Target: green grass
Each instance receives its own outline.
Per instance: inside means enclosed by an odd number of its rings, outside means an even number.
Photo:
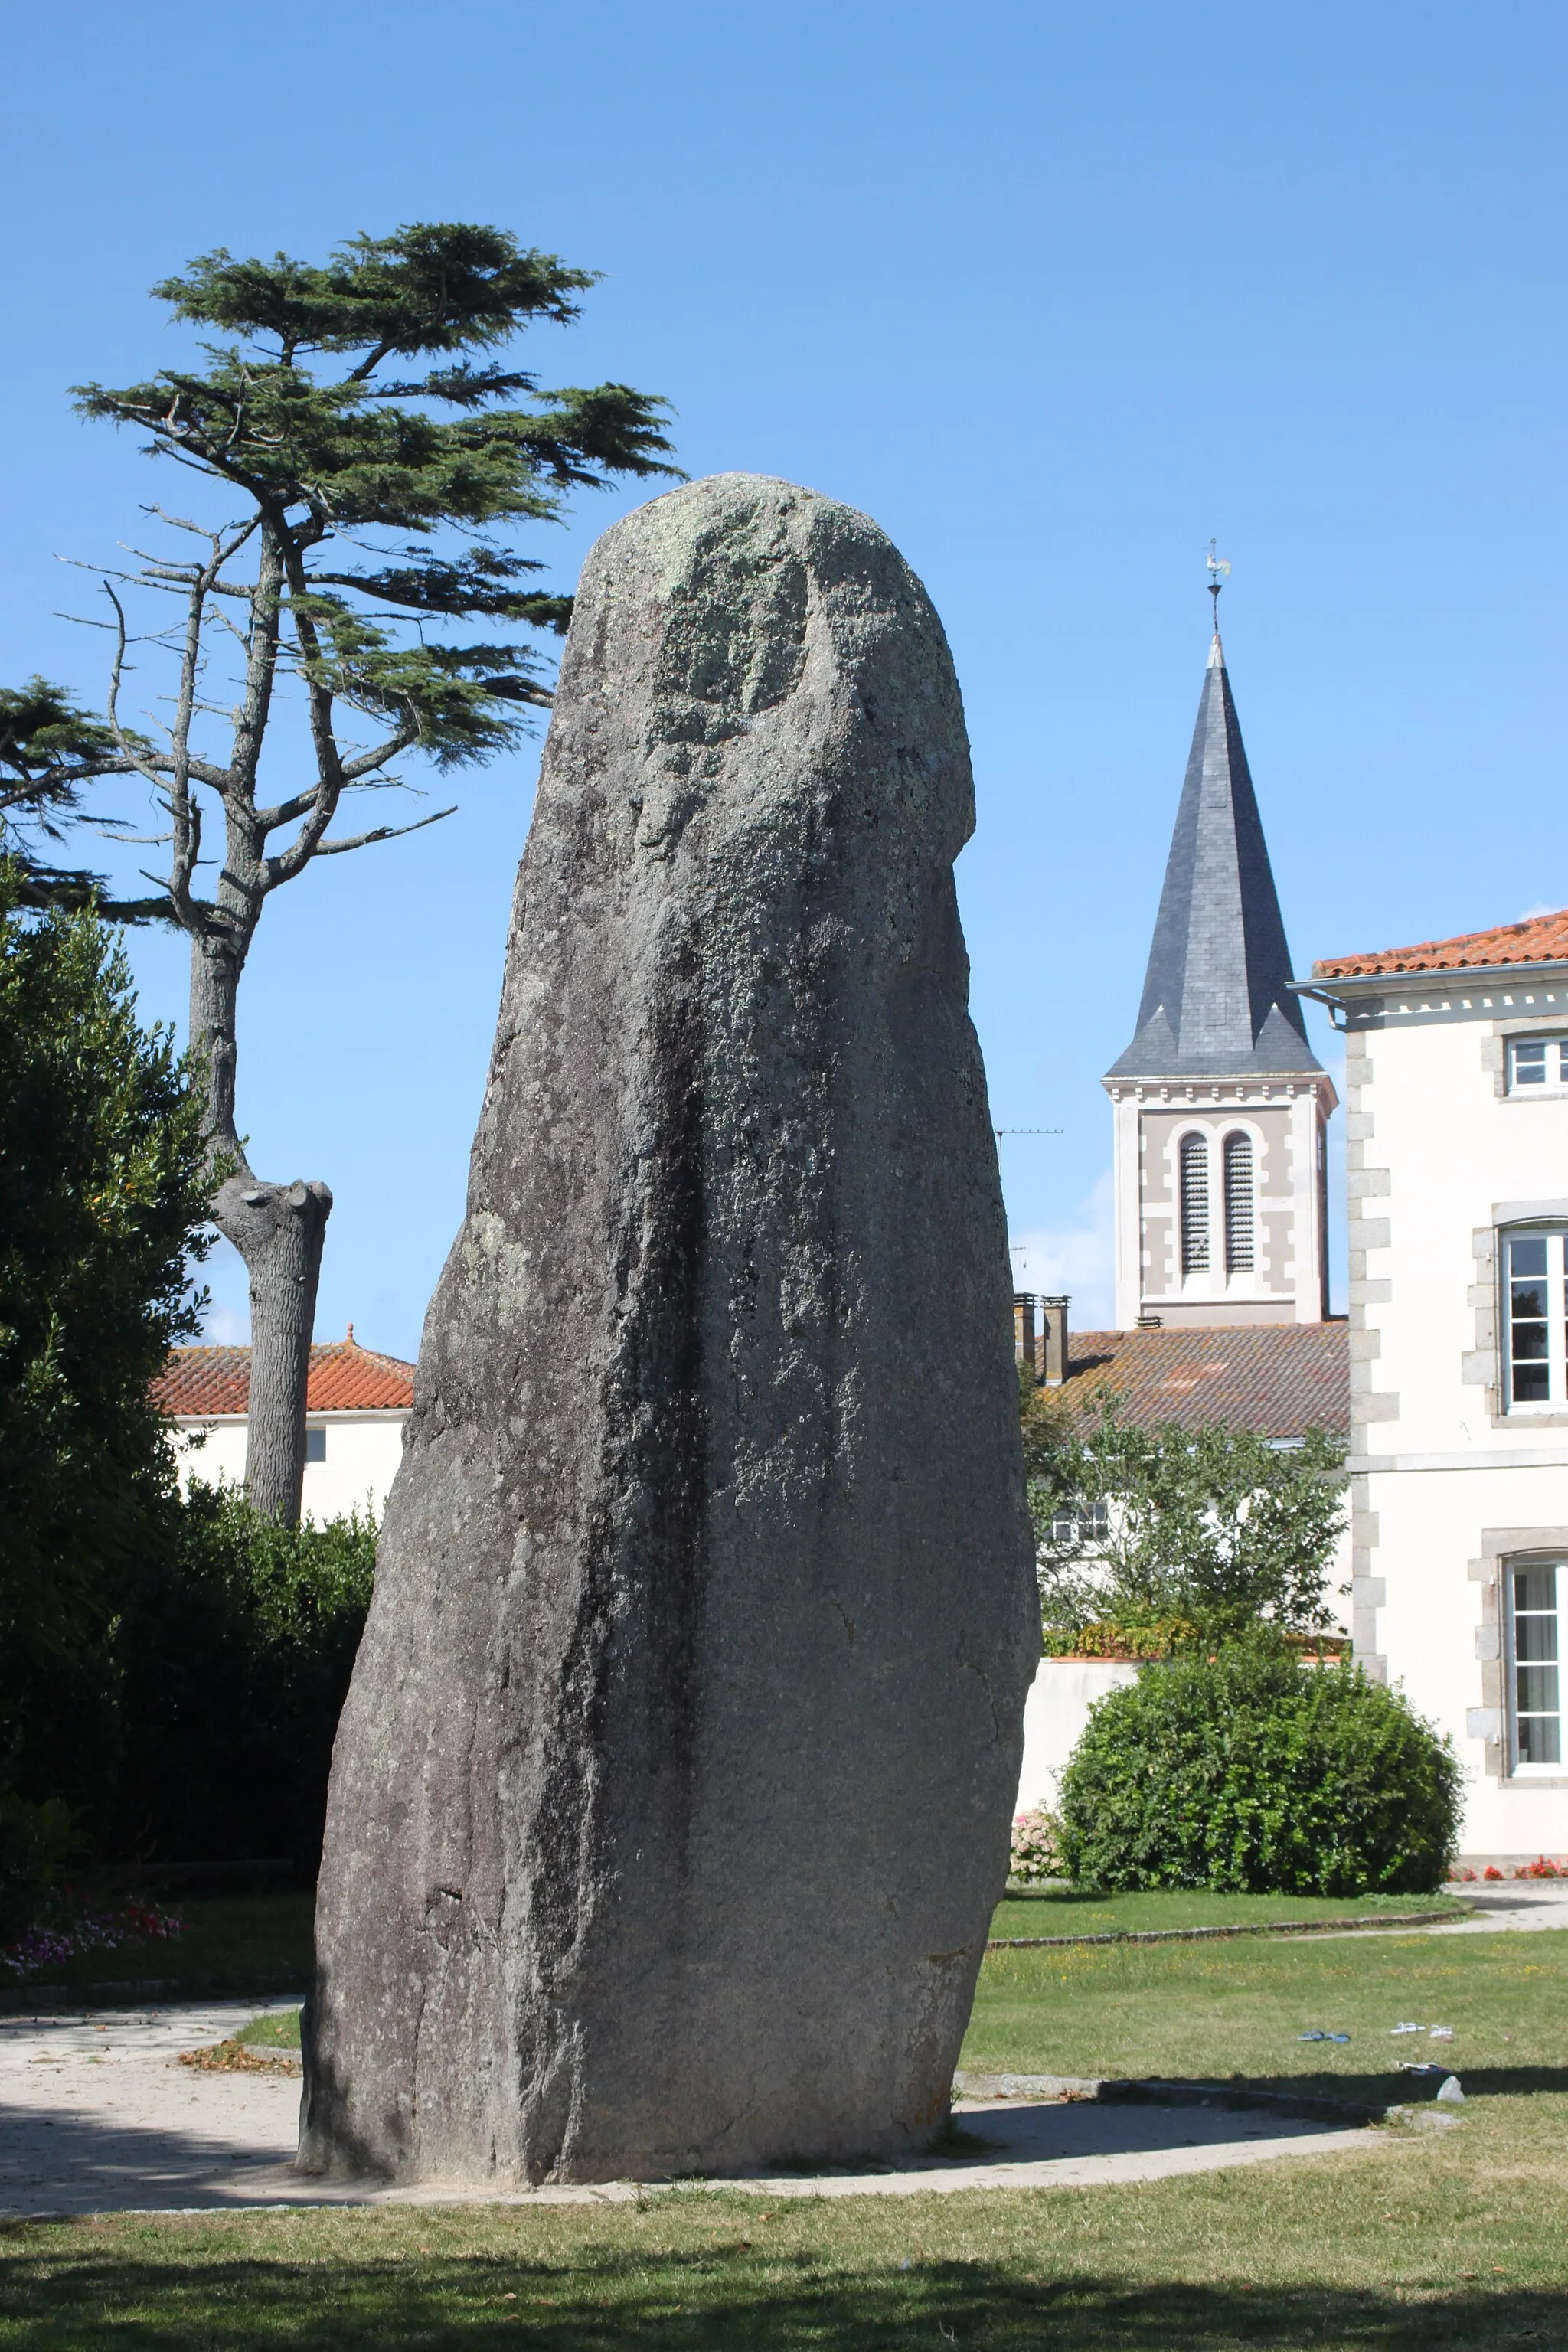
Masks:
[[[255,2018],[233,2038],[242,2045],[264,2050],[300,2051],[301,2044],[300,2026],[301,2013],[298,2008],[270,2011]]]
[[[170,2352],[275,2352],[275,2347],[532,2347],[543,2352],[896,2352],[952,2344],[998,2352],[1491,2352],[1499,2347],[1568,2347],[1568,1933],[1092,1948],[988,1956],[965,2061],[1020,2071],[1157,2073],[1385,2084],[1392,2056],[1426,2053],[1424,2036],[1392,2042],[1387,2028],[1401,2017],[1453,2023],[1452,2062],[1471,2096],[1457,2129],[1440,2134],[1389,2131],[1374,2149],[1124,2188],[813,2202],[677,2190],[626,2207],[284,2212],[0,2225],[0,2352],[89,2352],[131,2341]],[[1312,2022],[1352,2028],[1349,2049],[1297,2044],[1294,2033]]]
[[[1457,1917],[1465,1916],[1469,1906],[1442,1894],[1418,1896],[1373,1895],[1347,1897],[1228,1895],[1201,1890],[1098,1895],[1075,1889],[1044,1889],[1011,1893],[998,1908],[991,1932],[996,1937],[1079,1935],[1291,1922],[1313,1923],[1373,1916],[1380,1913],[1449,1912]]]
[[[173,1940],[123,1945],[117,1949],[89,1951],[26,1979],[20,1990],[26,1996],[85,1986],[131,1985],[153,1981],[168,1988],[167,1997],[285,1992],[308,1981],[313,1956],[313,1896],[307,1894],[186,1898],[168,1905],[186,1922],[184,1934]]]
[[[689,2193],[647,2200],[640,2207],[247,2214],[0,2226],[0,2347],[23,2352],[147,2344],[172,2352],[275,2352],[275,2347],[541,2347],[541,2352],[897,2352],[951,2345],[1005,2352],[1222,2352],[1352,2347],[1362,2352],[1487,2352],[1519,2342],[1543,2348],[1568,2344],[1568,2202],[1562,2194],[1568,2098],[1500,2100],[1449,2135],[1404,2137],[1373,2156],[1321,2158],[1123,2189],[814,2203]]]
[[[1083,2074],[1320,2079],[1329,2089],[1376,2086],[1386,2100],[1397,2095],[1399,2060],[1440,2059],[1459,2074],[1468,2090],[1548,2087],[1568,2092],[1568,1930],[1468,1937],[1399,1936],[1202,1944],[1083,1946],[987,1954],[961,2063],[969,2069]],[[1390,2028],[1405,2020],[1453,2026],[1453,2042],[1430,2045],[1424,2034],[1394,2038]],[[1302,2043],[1297,2036],[1311,2028],[1351,2032],[1350,2044]]]
[[[113,1952],[91,1951],[26,1979],[22,1994],[153,1982],[168,1989],[169,1997],[285,1992],[307,1982],[312,1958],[312,1897],[303,1893],[186,1898],[170,1904],[186,1922],[185,1933],[174,1941],[124,1945]],[[1199,1892],[1092,1897],[1070,1890],[1011,1895],[999,1908],[992,1932],[998,1936],[1081,1934],[1273,1919],[1365,1916],[1378,1909],[1447,1907],[1451,1898],[1361,1896],[1352,1902],[1277,1896],[1226,1896]]]

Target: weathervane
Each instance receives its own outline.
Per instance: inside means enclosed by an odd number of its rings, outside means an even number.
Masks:
[[[1221,589],[1232,568],[1228,561],[1217,557],[1215,551],[1216,541],[1211,538],[1210,550],[1205,562],[1209,574],[1208,590],[1214,599],[1214,630],[1217,636],[1217,604]]]

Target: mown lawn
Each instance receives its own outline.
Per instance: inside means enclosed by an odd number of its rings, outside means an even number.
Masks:
[[[1531,2069],[1560,2073],[1568,2092],[1568,1931],[1527,1934],[1359,1936],[1146,1945],[1130,1944],[991,1952],[984,1966],[962,2063],[967,2068],[1099,2075],[1244,2076],[1266,2080],[1309,2075],[1375,2083],[1392,2096],[1400,2061],[1441,2060],[1470,2084]],[[1429,2045],[1425,2033],[1395,2037],[1390,2030],[1400,2021],[1452,2026],[1453,2042]],[[1299,2041],[1312,2029],[1352,2033],[1349,2045]]]
[[[1177,2073],[1388,2090],[1394,2058],[1427,2055],[1426,2036],[1389,2037],[1400,2019],[1452,2023],[1456,2040],[1430,2051],[1460,2074],[1470,2099],[1451,2131],[1389,2131],[1375,2149],[1139,2186],[812,2203],[678,2189],[626,2207],[411,2210],[146,2217],[0,2227],[0,2347],[153,2346],[161,2352],[299,2347],[540,2346],[559,2352],[653,2347],[714,2352],[965,2346],[1056,2352],[1240,2352],[1240,2347],[1568,2347],[1568,1934],[1084,1948],[989,1956],[965,2056],[968,2064],[1066,2074]],[[1297,2043],[1297,2032],[1315,2023],[1353,2032],[1349,2046]]]
[[[1545,2348],[1568,2344],[1568,2201],[1563,2195],[1568,2098],[1495,2099],[1449,2134],[1397,2136],[1373,2157],[1316,2158],[1134,2188],[805,2203],[678,2191],[627,2208],[280,2212],[0,2227],[0,2347],[157,2346],[159,2352],[261,2352],[275,2346],[372,2347],[531,2345],[564,2352],[647,2347],[693,2352],[906,2351],[953,2344],[997,2352],[1239,2352],[1242,2347],[1489,2352],[1518,2342]]]
[[[1461,1900],[1440,1894],[1414,1896],[1373,1895],[1333,1898],[1216,1894],[1204,1890],[1105,1895],[1054,1888],[1009,1894],[995,1913],[991,1934],[999,1937],[1162,1931],[1205,1927],[1250,1927],[1297,1923],[1314,1926],[1386,1915],[1446,1913],[1462,1918],[1470,1908]]]
[[[94,1950],[26,1979],[15,1993],[23,1998],[94,1987],[159,1985],[158,1999],[304,1990],[312,1963],[313,1897],[303,1892],[184,1898],[168,1905],[185,1920],[184,1933],[174,1940],[126,1944],[112,1951]],[[1443,1907],[1448,1898],[1365,1897],[1350,1902],[1182,1893],[1100,1897],[1054,1892],[1010,1896],[999,1908],[992,1932],[996,1936],[1076,1935],[1160,1927],[1367,1916],[1381,1909]]]

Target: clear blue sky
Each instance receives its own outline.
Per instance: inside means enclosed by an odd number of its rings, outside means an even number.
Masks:
[[[1065,1132],[1002,1145],[1010,1220],[1030,1279],[1072,1289],[1080,1322],[1108,1313],[1109,1111],[1098,1077],[1129,1038],[1207,643],[1201,561],[1212,533],[1236,567],[1224,616],[1228,659],[1299,971],[1314,956],[1482,927],[1568,898],[1563,782],[1564,11],[1534,0],[1487,11],[1439,0],[1282,8],[797,0],[790,8],[473,0],[460,10],[349,0],[266,12],[61,3],[10,16],[4,238],[10,358],[0,390],[9,467],[0,583],[6,679],[37,667],[100,700],[101,642],[54,617],[91,590],[54,558],[112,559],[156,479],[130,440],[69,415],[70,382],[142,376],[178,347],[145,287],[207,247],[319,257],[343,236],[419,217],[490,220],[606,276],[575,330],[538,331],[522,349],[549,383],[619,378],[673,400],[679,459],[694,475],[734,467],[793,477],[868,510],[928,583],[952,640],[975,751],[980,826],[959,873],[996,1122]],[[414,840],[318,867],[271,902],[245,985],[239,1117],[264,1174],[324,1176],[335,1190],[317,1328],[407,1353],[458,1219],[499,987],[508,899],[531,804],[536,751],[463,780],[461,814]],[[146,1013],[184,1020],[184,957],[176,941],[142,935],[132,949]],[[572,530],[544,534],[562,583],[630,498],[584,499]],[[215,1337],[243,1331],[238,1263],[214,1264]]]

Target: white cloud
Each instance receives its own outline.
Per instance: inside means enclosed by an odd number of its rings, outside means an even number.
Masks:
[[[1555,914],[1562,910],[1554,901],[1531,904],[1522,910],[1515,919],[1521,921],[1530,920]]]
[[[215,1301],[204,1314],[201,1338],[204,1344],[222,1346],[250,1344],[249,1315],[228,1305]]]
[[[1067,1226],[1018,1232],[1011,1235],[1013,1278],[1016,1289],[1069,1296],[1069,1328],[1104,1330],[1114,1326],[1114,1204],[1111,1171],[1104,1171]]]

